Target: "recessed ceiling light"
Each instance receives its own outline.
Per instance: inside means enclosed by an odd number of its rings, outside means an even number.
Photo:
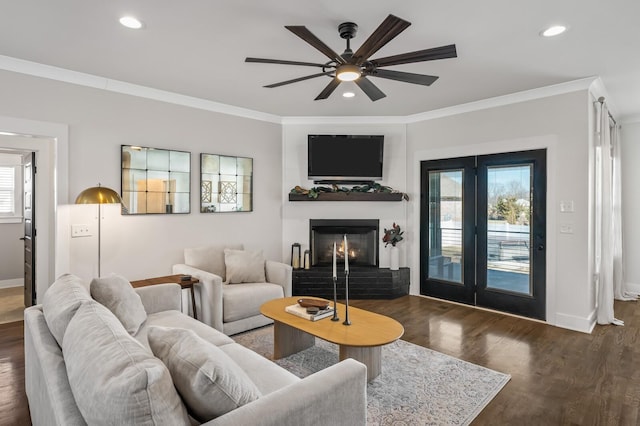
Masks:
[[[559,35],[563,33],[567,30],[567,27],[562,25],[556,25],[548,28],[542,31],[540,34],[545,37],[551,37]]]
[[[351,98],[355,96],[355,93],[353,92],[345,92],[341,95],[346,98]]]
[[[121,18],[120,18],[119,22],[124,26],[131,29],[139,29],[143,26],[142,22],[134,17],[130,16],[125,16]]]

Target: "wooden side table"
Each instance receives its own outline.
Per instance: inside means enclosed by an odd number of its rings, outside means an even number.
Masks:
[[[197,319],[195,296],[193,286],[194,284],[199,282],[199,279],[193,277],[189,280],[185,281],[181,280],[182,274],[176,274],[178,275],[173,275],[158,277],[144,279],[129,282],[134,288],[143,287],[153,285],[169,283],[176,283],[180,285],[184,289],[190,289],[192,305],[193,315],[194,319]]]

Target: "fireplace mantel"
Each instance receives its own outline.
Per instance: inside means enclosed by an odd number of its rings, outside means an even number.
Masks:
[[[289,201],[402,201],[405,194],[401,193],[369,192],[325,192],[323,193],[319,193],[317,198],[312,198],[305,194],[301,194],[289,193]]]

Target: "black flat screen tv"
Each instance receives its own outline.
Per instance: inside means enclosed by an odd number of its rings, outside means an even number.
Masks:
[[[308,135],[308,179],[317,183],[326,182],[349,182],[353,183],[368,182],[382,179],[384,135]]]

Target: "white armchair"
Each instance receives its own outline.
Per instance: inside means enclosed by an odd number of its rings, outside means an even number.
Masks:
[[[173,274],[187,274],[197,278],[201,281],[193,286],[196,296],[196,307],[198,314],[198,319],[224,333],[230,335],[238,333],[272,323],[272,321],[259,313],[260,306],[267,301],[272,299],[291,296],[292,288],[292,267],[286,264],[263,259],[261,252],[244,252],[241,244],[227,244],[206,247],[188,248],[184,250],[185,263],[173,266]],[[227,253],[225,262],[225,248]]]

